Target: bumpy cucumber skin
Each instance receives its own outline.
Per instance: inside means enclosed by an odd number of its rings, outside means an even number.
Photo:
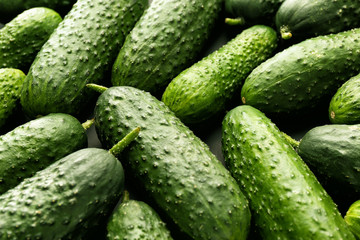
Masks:
[[[279,31],[283,28],[292,35],[290,38],[299,41],[308,38],[332,33],[336,33],[358,27],[360,27],[360,20],[359,16],[360,10],[360,1],[338,0],[286,0],[279,8],[276,14],[276,24]]]
[[[19,14],[28,9],[38,7],[44,7],[49,8],[54,10],[63,16],[70,10],[72,6],[77,0],[11,0],[13,1],[5,0],[0,0],[0,22],[6,23],[10,21],[14,18]]]
[[[360,200],[355,201],[357,202],[352,203],[347,212],[344,218],[346,222],[349,226],[351,230],[357,239],[360,239]]]
[[[259,64],[271,56],[277,45],[277,32],[268,26],[257,25],[245,30],[236,37],[221,48],[209,55],[181,73],[169,83],[162,97],[162,101],[186,124],[199,123],[225,110],[227,105],[234,97],[235,93],[239,91],[247,75]]]
[[[195,239],[246,239],[249,230],[250,220],[250,214],[247,201],[241,192],[236,182],[222,164],[210,151],[206,144],[198,138],[161,102],[147,92],[128,86],[108,88],[98,99],[95,109],[95,126],[100,140],[104,147],[109,147],[119,140],[130,129],[137,126],[141,127],[140,133],[128,150],[123,152],[123,163],[139,180],[160,208],[164,210],[182,230]]]
[[[355,63],[360,62],[360,55],[356,52],[360,51],[360,29],[354,29],[346,32],[313,38],[291,46],[265,61],[252,71],[245,81],[241,91],[242,99],[243,103],[251,105],[265,113],[301,114],[301,111],[311,109],[325,102],[329,103],[331,98],[340,86],[351,77],[360,72],[360,65]]]
[[[95,99],[96,94],[84,86],[88,83],[103,83],[106,75],[110,73],[111,67],[126,36],[140,16],[148,2],[147,0],[79,0],[67,15],[40,51],[30,69],[24,84],[21,101],[24,111],[30,118],[40,114],[45,115],[52,112],[58,112],[67,113],[78,117],[87,114],[93,106],[89,106]]]
[[[301,157],[309,166],[325,189],[339,206],[339,207],[347,209],[351,203],[359,199],[360,193],[360,125],[330,124],[313,128],[306,133],[301,140],[298,148],[298,152]]]
[[[8,68],[1,68],[0,71],[0,128],[4,126],[9,118],[19,108],[20,104],[19,102],[22,84],[26,76],[22,71],[18,69]]]
[[[275,15],[282,2],[285,0],[225,0],[225,11],[228,17],[232,17],[243,18],[247,24],[266,24],[275,25]]]
[[[356,124],[360,123],[360,73],[347,81],[340,87],[332,98],[329,105],[329,118],[331,123],[338,124]]]
[[[38,7],[27,10],[23,12],[3,27],[0,31],[0,68],[13,68],[20,69],[25,72],[28,71],[38,52],[62,20],[61,16],[56,12],[50,9],[42,7]]]
[[[122,166],[119,160],[105,150],[93,148],[86,148],[75,152],[57,161],[32,177],[25,180],[17,186],[0,196],[0,239],[80,239],[92,227],[105,221],[110,214],[119,198],[124,186],[124,174]]]
[[[0,194],[17,185],[25,178],[30,177],[38,171],[45,168],[52,163],[68,154],[83,148],[87,147],[87,136],[85,130],[77,119],[67,114],[55,113],[28,122],[1,136],[0,137]]]
[[[244,193],[249,200],[255,225],[264,239],[354,239],[350,231],[332,200],[322,187],[310,170],[283,136],[276,126],[260,111],[250,106],[244,105],[232,109],[223,120],[223,135],[222,142],[225,162],[228,168],[239,184]]]
[[[121,203],[114,211],[107,225],[107,239],[112,240],[116,239],[139,240],[172,240],[170,233],[165,224],[160,218],[156,212],[149,205],[144,202],[136,200],[129,200]]]
[[[222,0],[154,0],[129,35],[124,44],[113,66],[111,81],[114,86],[131,86],[151,92],[154,96],[161,96],[167,84],[183,70],[190,66],[196,59],[200,51],[205,44],[222,8]]]

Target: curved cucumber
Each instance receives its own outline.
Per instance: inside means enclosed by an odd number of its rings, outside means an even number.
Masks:
[[[154,95],[161,95],[169,82],[183,70],[190,66],[195,61],[206,42],[217,18],[221,12],[222,0],[154,0],[129,35],[120,51],[112,70],[112,84],[116,86],[122,85],[134,87],[151,92]]]
[[[17,185],[24,179],[30,177],[38,171],[45,168],[52,163],[65,156],[80,149],[87,147],[87,136],[85,130],[77,119],[67,114],[55,113],[28,122],[1,136],[0,137],[0,194]]]
[[[127,150],[123,152],[122,159],[124,164],[136,177],[151,197],[166,214],[186,233],[194,239],[246,239],[249,230],[250,220],[250,215],[247,202],[235,181],[219,160],[212,154],[207,146],[198,138],[161,102],[147,92],[128,86],[112,87],[101,94],[97,102],[95,110],[95,125],[98,136],[104,147],[110,147],[130,129],[138,125],[142,128],[139,136]]]
[[[125,38],[128,33],[142,14],[148,2],[147,0],[78,0],[77,2],[45,44],[34,61],[25,80],[21,98],[21,103],[26,114],[31,118],[37,115],[44,115],[54,112],[68,113],[77,117],[88,115],[93,108],[96,96],[84,86],[89,82],[98,83],[103,82],[106,78]]]
[[[237,181],[249,201],[255,225],[263,239],[320,239],[354,239],[354,238],[333,201],[320,184],[314,175],[287,141],[277,127],[260,111],[250,106],[244,105],[232,109],[223,120],[223,135],[222,139],[224,158],[229,170]]]
[[[3,27],[0,31],[0,68],[13,68],[20,69],[25,72],[28,71],[37,54],[53,32],[58,26],[62,19],[58,13],[50,9],[42,7],[38,7],[27,10],[23,12]]]
[[[352,204],[351,205],[348,210],[344,218],[346,222],[349,226],[352,231],[357,238],[358,239],[360,239],[360,199]]]
[[[185,124],[201,122],[225,110],[230,101],[234,98],[235,93],[239,91],[247,75],[258,65],[269,57],[277,46],[277,38],[275,30],[269,27],[260,25],[256,25],[245,30],[240,34],[221,48],[209,55],[181,73],[175,78],[170,83],[163,94],[162,100]]]
[[[351,77],[360,72],[360,65],[355,63],[360,61],[360,55],[356,52],[360,51],[360,28],[348,31],[330,35],[313,38],[291,46],[265,61],[252,71],[245,81],[241,91],[242,99],[243,103],[249,104],[266,113],[298,114],[302,111],[308,110],[317,107],[325,102],[327,104],[340,86]]]
[[[343,124],[356,124],[360,123],[360,73],[347,81],[340,87],[332,98],[329,105],[329,118],[332,123]]]
[[[276,13],[276,24],[278,29],[281,34],[283,39],[296,39],[297,41],[312,37],[345,31],[356,27],[360,27],[360,18],[359,20],[360,5],[360,1],[338,0],[334,1],[322,0],[285,0]]]

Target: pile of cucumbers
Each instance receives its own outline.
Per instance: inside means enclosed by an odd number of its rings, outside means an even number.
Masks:
[[[17,1],[0,0],[0,240],[46,239],[207,240],[286,239],[297,240],[360,240],[360,1],[332,0],[75,0]],[[206,140],[214,132],[219,133],[216,140],[218,152]],[[98,140],[96,147],[88,140]]]

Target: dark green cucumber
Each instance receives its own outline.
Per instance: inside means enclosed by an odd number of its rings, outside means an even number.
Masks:
[[[344,124],[360,124],[360,73],[347,81],[340,87],[332,98],[329,105],[329,118],[331,123]]]
[[[242,99],[243,103],[253,106],[266,113],[301,114],[310,109],[315,108],[325,103],[328,107],[331,98],[340,86],[351,77],[360,73],[360,55],[356,52],[360,51],[360,28],[344,32],[309,39],[297,44],[292,45],[264,62],[252,71],[245,81],[241,91]]]
[[[96,148],[85,148],[68,155],[35,174],[34,176],[25,180],[14,188],[0,196],[0,239],[20,240],[25,239],[81,239],[92,228],[105,222],[119,199],[124,187],[124,174],[122,166],[118,159],[105,150]]]
[[[154,95],[161,95],[169,82],[183,70],[190,66],[195,61],[206,42],[217,18],[221,11],[222,0],[154,0],[129,35],[124,44],[114,64],[112,72],[112,84],[117,86],[120,85],[131,86],[151,92]]]
[[[13,68],[20,69],[25,72],[28,71],[38,52],[62,20],[61,16],[56,12],[50,9],[42,7],[38,7],[27,10],[23,12],[3,27],[0,31],[0,68]]]
[[[232,174],[237,181],[248,200],[256,229],[264,239],[303,239],[321,240],[328,239],[354,239],[350,231],[333,201],[320,184],[314,175],[287,141],[277,127],[260,111],[250,106],[243,105],[230,110],[223,121],[223,131],[222,140],[225,163]]]
[[[98,83],[106,81],[106,74],[110,74],[111,67],[126,36],[143,12],[148,3],[148,0],[79,0],[65,18],[40,51],[30,69],[24,84],[21,99],[21,103],[26,114],[30,117],[56,112],[67,113],[78,117],[88,114],[92,111],[93,107],[92,103],[96,101],[96,95],[84,86],[89,82]]]
[[[243,19],[244,23],[249,25],[254,24],[262,24],[275,25],[275,15],[278,9],[284,0],[225,0],[225,9],[226,17]]]
[[[28,9],[38,7],[46,7],[54,10],[63,16],[70,10],[72,6],[77,0],[11,0],[13,1],[5,0],[0,0],[0,22],[5,23],[9,22],[19,14]]]
[[[159,207],[186,233],[194,239],[246,239],[249,230],[250,220],[250,215],[247,201],[241,192],[236,182],[218,159],[212,154],[207,145],[198,138],[161,102],[147,92],[128,86],[110,87],[99,96],[95,109],[95,123],[96,131],[102,144],[106,148],[110,147],[130,129],[138,125],[142,128],[138,137],[128,149],[123,152],[122,158],[125,169],[129,169],[139,181]]]
[[[0,71],[0,128],[2,128],[19,108],[20,104],[19,101],[21,92],[21,88],[24,80],[26,76],[22,71],[18,69],[8,68],[1,68]]]
[[[129,195],[127,191],[125,191],[123,200],[119,206],[115,209],[110,218],[107,224],[107,239],[111,240],[115,239],[140,240],[171,240],[172,238],[169,231],[166,227],[165,223],[161,219],[154,209],[146,203],[142,201],[129,199]]]
[[[71,153],[83,148],[87,147],[87,138],[86,131],[78,120],[70,115],[58,113],[54,113],[28,122],[1,136],[0,137],[0,194],[17,185],[25,178],[30,177],[38,171],[44,168],[59,159]]]
[[[347,209],[350,204],[360,198],[360,125],[331,124],[315,127],[306,133],[301,140],[298,149],[298,153],[307,164],[317,177],[326,190],[338,205],[341,210]]]
[[[275,30],[269,27],[260,25],[257,25],[245,30],[221,48],[206,57],[182,72],[170,82],[162,96],[162,100],[185,124],[201,122],[219,113],[224,111],[229,103],[240,89],[247,75],[258,65],[265,60],[270,57],[277,45],[277,36]]]
[[[358,239],[360,239],[360,200],[355,201],[357,202],[352,203],[347,212],[344,218],[346,222],[349,226],[353,233],[356,237]]]
[[[360,12],[360,1],[338,0],[328,1],[330,0],[285,0],[276,13],[276,24],[278,29],[281,34],[283,39],[288,39],[290,38],[298,41],[308,38],[332,33],[336,33],[358,27],[360,27],[360,20],[359,16]]]

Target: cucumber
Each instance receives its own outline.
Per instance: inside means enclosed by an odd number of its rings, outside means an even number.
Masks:
[[[261,112],[251,106],[243,105],[235,108],[228,112],[222,123],[222,143],[225,162],[229,170],[237,181],[249,202],[254,224],[263,239],[313,239],[354,239],[353,236],[333,201],[320,184],[314,175],[287,141],[274,123]]]
[[[79,0],[67,15],[40,51],[31,67],[25,80],[21,98],[21,103],[26,114],[30,119],[38,115],[44,115],[55,112],[60,112],[70,114],[80,118],[90,114],[93,109],[93,104],[96,100],[96,96],[84,86],[89,82],[100,83],[107,79],[106,74],[110,74],[111,67],[126,36],[140,16],[147,5],[148,0]]]
[[[360,193],[360,125],[332,124],[314,127],[304,135],[299,144],[298,152],[301,157],[307,164],[314,173],[320,182],[337,204],[342,211],[346,210],[351,203],[359,199]]]
[[[221,12],[223,0],[153,0],[150,6],[141,18],[127,38],[113,66],[111,81],[114,86],[131,86],[151,92],[155,96],[161,95],[169,82],[183,70],[192,65],[196,60],[200,52],[206,43],[217,19]]]
[[[360,62],[360,55],[356,52],[360,51],[360,28],[339,33],[322,36],[306,40],[291,46],[278,53],[261,64],[251,72],[245,81],[241,91],[242,101],[246,104],[251,105],[260,110],[268,114],[291,115],[300,115],[307,111],[318,107],[323,104],[328,105],[332,97],[340,86],[351,77],[360,73],[360,65],[355,63]]]
[[[44,7],[49,8],[54,10],[63,16],[70,10],[72,6],[77,0],[11,0],[13,1],[5,0],[0,0],[0,22],[5,23],[9,22],[19,14],[26,10],[37,7]]]
[[[295,41],[305,40],[304,39],[321,35],[326,35],[332,33],[336,33],[358,27],[360,27],[360,21],[359,17],[360,11],[360,1],[338,0],[334,1],[322,0],[285,0],[276,13],[276,25],[283,39],[292,39]]]
[[[348,210],[344,218],[346,222],[349,226],[352,231],[357,238],[358,239],[360,239],[360,200],[358,200],[352,204],[351,205]]]
[[[56,12],[50,9],[42,7],[38,7],[27,10],[23,12],[3,27],[0,31],[0,68],[14,68],[22,70],[26,73],[41,48],[62,20],[61,16]]]
[[[7,133],[0,136],[0,194],[17,185],[24,179],[30,177],[40,170],[45,168],[52,163],[65,156],[80,149],[87,147],[87,138],[86,131],[78,120],[70,115],[59,113],[53,113],[28,122],[19,126]]]
[[[1,68],[0,71],[0,128],[3,128],[8,122],[10,118],[14,115],[16,111],[19,111],[20,105],[19,98],[20,100],[21,88],[24,80],[26,76],[22,71],[18,69],[8,68]]]
[[[134,240],[138,239],[145,240],[172,240],[170,233],[165,224],[160,218],[153,208],[146,203],[142,201],[129,199],[129,193],[125,190],[123,200],[121,204],[115,209],[110,218],[107,224],[107,239],[111,240],[116,239],[121,239]]]
[[[338,124],[359,124],[360,122],[360,73],[347,81],[339,88],[332,98],[329,105],[329,118],[331,123]]]
[[[218,50],[212,53],[181,73],[170,82],[162,96],[162,101],[186,124],[198,123],[206,120],[215,115],[224,111],[234,97],[236,92],[240,91],[242,85],[245,79],[252,69],[271,56],[277,45],[277,36],[275,30],[269,27],[261,25],[256,25],[245,30]]]
[[[225,0],[225,12],[227,17],[232,18],[242,19],[242,23],[247,25],[262,24],[267,24],[271,26],[275,25],[275,15],[278,9],[284,0]]]
[[[142,128],[139,136],[129,148],[123,152],[122,158],[125,169],[131,172],[162,211],[175,222],[180,229],[194,239],[246,239],[249,230],[250,220],[250,215],[247,201],[240,190],[236,182],[222,164],[211,152],[205,143],[198,138],[161,102],[147,92],[128,86],[118,86],[109,88],[99,96],[95,109],[95,129],[104,148],[110,147],[130,129],[138,125]]]

